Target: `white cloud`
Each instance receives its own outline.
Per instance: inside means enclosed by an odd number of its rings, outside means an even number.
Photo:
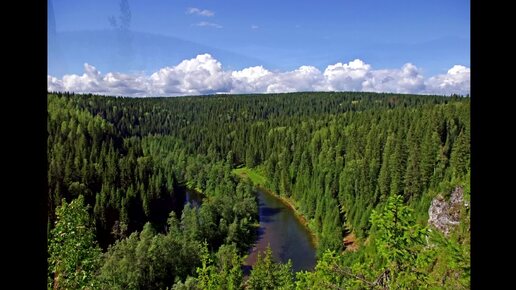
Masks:
[[[272,84],[267,88],[267,92],[273,93],[286,92],[304,91],[317,90],[327,90],[323,83],[324,82],[324,78],[320,71],[316,68],[312,66],[302,66],[297,69],[293,71],[281,73],[277,73],[276,82]]]
[[[470,68],[460,65],[455,65],[447,71],[447,74],[443,74],[439,75],[429,78],[426,84],[426,88],[428,92],[447,95],[455,93],[464,95],[469,94],[470,90]]]
[[[251,29],[257,29],[260,27],[257,25],[251,25]]]
[[[221,63],[208,54],[202,54],[193,59],[183,61],[176,66],[163,68],[150,76],[149,81],[152,89],[153,95],[203,94],[222,92],[226,92],[230,90],[231,86],[231,80],[229,72],[223,72]]]
[[[169,96],[226,93],[271,93],[305,91],[364,91],[431,94],[441,94],[448,95],[455,93],[464,95],[469,94],[470,82],[470,69],[461,65],[454,65],[447,73],[425,79],[420,69],[411,63],[407,63],[398,69],[373,69],[371,65],[359,59],[354,60],[347,63],[338,63],[327,66],[323,72],[312,66],[303,66],[291,71],[278,72],[268,70],[262,66],[249,67],[236,71],[224,70],[222,64],[209,54],[203,54],[191,59],[184,60],[175,66],[164,67],[148,76],[141,74],[128,74],[109,72],[104,75],[92,65],[84,63],[84,73],[80,75],[65,75],[61,79],[48,75],[47,80],[48,91],[73,91],[79,93],[93,93],[109,95],[144,96]]]
[[[323,77],[320,71],[316,68],[312,66],[302,66],[294,71],[282,72],[271,72],[265,69],[261,66],[256,66],[254,67],[246,68],[240,71],[235,71],[231,73],[233,84],[231,93],[242,93],[265,92],[269,93],[290,92],[316,90],[326,90],[321,84],[323,80]]]
[[[189,8],[186,11],[187,14],[193,14],[201,16],[210,17],[216,14],[212,11],[205,9],[201,9],[193,7]]]
[[[224,26],[218,25],[220,24],[210,22],[202,21],[203,22],[196,23],[195,26],[204,27],[212,27],[217,28],[219,29],[223,27]]]
[[[47,77],[47,87],[48,91],[66,91],[64,88],[62,80],[60,80],[56,78],[49,75]]]
[[[267,88],[274,78],[274,73],[271,72],[265,69],[261,66],[252,67],[246,68],[240,71],[234,71],[231,73],[232,83],[232,87],[231,92],[235,93],[242,92],[240,93],[267,92]]]
[[[71,91],[79,93],[92,93],[118,95],[141,96],[145,95],[149,90],[147,77],[140,75],[130,75],[118,73],[108,73],[104,76],[93,66],[86,63],[84,65],[84,74],[80,76],[75,74],[63,76],[61,80],[51,76],[47,76],[47,86],[49,91]]]
[[[324,72],[324,76],[327,81],[329,90],[342,91],[357,91],[362,89],[362,82],[367,78],[365,77],[370,77],[370,73],[371,65],[364,63],[361,59],[356,59],[346,64],[338,63],[333,65],[329,65]]]
[[[419,69],[414,65],[410,63],[406,63],[401,69],[386,69],[373,71],[369,72],[369,76],[362,81],[362,90],[368,91],[381,92],[410,93],[421,93],[424,89],[424,79]]]

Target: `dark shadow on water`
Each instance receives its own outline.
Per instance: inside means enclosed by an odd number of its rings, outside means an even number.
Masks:
[[[252,266],[248,265],[243,265],[242,264],[241,269],[243,273],[243,276],[249,276],[252,269]]]
[[[257,244],[260,241],[265,232],[265,231],[264,227],[260,226],[257,230]]]
[[[259,214],[260,222],[267,223],[269,223],[273,221],[272,217],[276,215],[282,211],[284,209],[280,207],[274,208],[265,206],[265,204],[260,203],[260,207]]]
[[[279,257],[281,261],[285,263],[286,261],[287,263],[288,258],[292,258],[291,257],[287,257],[288,244],[287,246],[286,244],[282,246],[280,251],[279,252]]]
[[[259,242],[262,240],[265,233],[265,228],[262,226],[261,226],[256,229],[256,237],[255,242],[253,246],[249,248],[248,253],[249,254],[251,254],[253,251],[255,246],[261,243]]]

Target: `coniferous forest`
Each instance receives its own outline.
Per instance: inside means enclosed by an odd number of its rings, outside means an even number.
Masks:
[[[48,288],[57,289],[458,289],[470,289],[470,98],[357,92],[302,92],[285,94],[223,95],[167,98],[134,98],[56,93],[48,93]],[[291,204],[304,219],[317,241],[317,264],[313,270],[294,272],[291,264],[274,261],[270,248],[259,256],[250,273],[244,274],[241,264],[257,236],[258,205],[253,178],[244,178],[241,172],[260,177],[260,185]],[[186,196],[194,193],[202,196],[202,203],[185,201]]]

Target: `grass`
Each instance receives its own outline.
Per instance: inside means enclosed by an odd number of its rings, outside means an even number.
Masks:
[[[253,184],[259,186],[265,186],[267,182],[267,178],[263,175],[259,167],[252,169],[245,167],[241,167],[233,170],[233,173],[237,175],[242,178],[246,178],[250,179]]]

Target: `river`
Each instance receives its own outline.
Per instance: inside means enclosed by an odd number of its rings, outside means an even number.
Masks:
[[[254,246],[249,250],[249,254],[244,263],[243,271],[247,274],[252,266],[256,262],[258,253],[263,253],[269,244],[271,248],[274,260],[286,263],[290,258],[292,262],[293,271],[308,270],[312,270],[316,263],[316,250],[312,240],[311,234],[296,216],[293,210],[284,203],[278,198],[265,190],[258,188],[256,190],[259,208],[259,226],[257,239]],[[197,207],[201,205],[203,195],[194,190],[185,188],[183,195],[184,205],[188,202]]]
[[[271,194],[261,189],[256,189],[259,205],[259,218],[260,226],[258,232],[258,237],[255,246],[251,249],[248,257],[245,262],[246,268],[253,265],[256,261],[258,252],[263,253],[269,244],[272,250],[274,259],[285,264],[291,258],[294,271],[307,270],[312,270],[316,262],[316,250],[311,238],[310,232],[299,220],[292,209],[286,205],[279,199]]]

